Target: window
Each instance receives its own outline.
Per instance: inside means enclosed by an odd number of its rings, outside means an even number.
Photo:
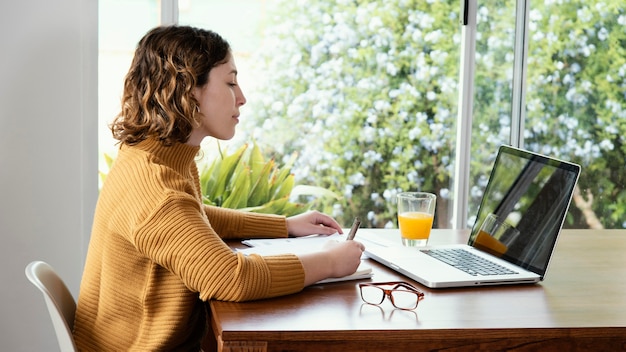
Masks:
[[[114,157],[117,152],[117,147],[109,129],[108,125],[120,111],[120,102],[123,85],[123,80],[130,66],[137,43],[148,30],[159,24],[160,4],[159,0],[99,0],[99,59],[98,88],[99,94],[98,99],[99,119],[98,123],[99,139],[99,169],[103,172],[107,172],[108,168],[105,161],[104,154]]]
[[[395,226],[395,195],[402,190],[425,189],[438,194],[438,227],[450,227],[448,210],[452,201],[450,189],[455,134],[460,35],[457,5],[449,3],[410,1],[388,2],[356,2],[352,1],[310,2],[294,1],[265,1],[255,13],[266,14],[256,32],[263,33],[257,50],[250,54],[251,61],[250,70],[255,69],[256,87],[247,90],[248,104],[242,110],[243,117],[238,134],[247,133],[279,155],[299,154],[294,171],[300,183],[326,187],[334,191],[341,199],[329,199],[323,210],[334,215],[343,223],[349,223],[355,215],[360,216],[366,226]],[[180,23],[199,24],[190,16],[184,16],[181,8]],[[202,13],[199,7],[189,13]],[[240,70],[242,78],[246,71]]]
[[[512,105],[514,86],[515,57],[516,31],[516,0],[500,0],[479,3],[476,10],[476,31],[474,60],[475,64],[473,85],[474,93],[473,113],[470,143],[471,141],[470,176],[468,202],[468,226],[474,224],[484,189],[487,183],[498,146],[502,144],[516,144],[512,139],[513,126],[514,122],[512,118]]]
[[[178,22],[214,30],[228,39],[234,49],[242,85],[248,99],[236,138],[229,145],[252,139],[269,144],[267,150],[286,157],[297,150],[299,159],[294,170],[300,183],[328,186],[343,198],[326,203],[326,209],[347,224],[354,214],[367,219],[366,226],[395,226],[395,205],[391,201],[397,191],[421,189],[438,193],[437,227],[444,228],[466,223],[471,226],[498,144],[512,144],[582,164],[578,195],[571,206],[565,227],[626,227],[625,155],[626,77],[626,15],[623,7],[613,2],[572,0],[537,2],[506,0],[472,3],[476,7],[475,46],[472,59],[472,117],[469,160],[455,160],[455,150],[459,111],[460,64],[465,55],[458,0],[438,1],[348,1],[240,0],[227,2],[216,0],[122,1],[100,0],[100,97],[101,153],[115,153],[106,123],[118,113],[122,82],[137,42],[146,31],[159,23],[160,6],[178,5]],[[468,183],[455,190],[455,167],[464,163]],[[454,211],[460,209],[462,221],[453,222]]]
[[[501,0],[479,4],[477,15],[476,67],[474,117],[472,135],[472,156],[487,156],[481,149],[486,147],[492,151],[495,144],[510,142],[528,149],[581,164],[582,170],[577,189],[564,226],[571,228],[622,228],[626,226],[625,215],[624,131],[624,124],[619,122],[626,116],[625,108],[626,98],[624,91],[626,68],[624,55],[626,12],[622,6],[596,1],[556,1],[536,2]],[[471,173],[474,187],[470,189],[471,200],[479,199],[485,180],[484,176],[490,159],[472,160]]]
[[[624,168],[626,157],[625,137],[626,133],[626,45],[626,9],[623,4],[595,0],[591,1],[571,0],[560,1],[533,2],[528,14],[528,57],[524,142],[529,149],[575,161],[583,166],[578,185],[578,191],[570,207],[570,212],[565,226],[575,228],[626,228],[626,173]]]

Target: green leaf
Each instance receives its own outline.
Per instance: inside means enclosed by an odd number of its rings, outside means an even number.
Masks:
[[[227,156],[222,159],[218,169],[219,169],[219,172],[214,172],[213,175],[215,178],[214,190],[210,191],[213,193],[213,199],[224,199],[229,195],[226,193],[227,187],[231,183],[231,178],[237,167],[244,153],[248,146],[249,145],[245,144],[238,149],[234,154]]]
[[[328,189],[320,187],[315,186],[303,185],[296,185],[293,189],[291,193],[291,197],[294,198],[301,196],[313,196],[321,198],[327,198],[340,199],[341,197],[336,193]]]
[[[260,213],[275,214],[281,214],[282,216],[282,211],[285,207],[289,200],[287,196],[282,198],[273,200],[267,203],[262,206],[253,208],[249,211]]]
[[[236,175],[233,182],[230,186],[230,192],[222,205],[222,206],[226,208],[237,209],[245,208],[247,205],[247,201],[250,188],[249,169],[248,167],[243,167]]]
[[[289,174],[278,186],[274,196],[275,199],[279,199],[285,197],[289,197],[294,186],[295,182],[295,177],[293,174]]]
[[[255,168],[259,168],[262,169],[258,172],[255,172],[254,167],[251,173],[251,176],[253,184],[250,193],[248,201],[248,206],[257,206],[262,204],[270,200],[270,189],[269,180],[271,172],[275,166],[273,158],[270,161],[261,166],[254,164]]]
[[[307,204],[295,203],[291,203],[291,202],[286,204],[284,208],[282,210],[281,214],[287,217],[288,217],[300,214],[310,210],[312,203]]]
[[[293,185],[293,180],[288,180],[291,173],[291,169],[297,157],[297,153],[293,153],[287,163],[279,171],[278,169],[274,170],[270,179],[270,194],[274,195],[274,198],[279,198],[284,195],[284,190],[282,191],[280,190],[285,182],[291,182],[291,186],[288,191],[289,193]]]

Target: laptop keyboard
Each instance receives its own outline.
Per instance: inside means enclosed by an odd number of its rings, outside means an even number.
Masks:
[[[434,249],[422,250],[422,252],[448,264],[471,275],[475,276],[482,275],[480,276],[495,275],[516,274],[516,272],[499,265],[477,255],[473,254],[466,250],[459,248],[453,248],[451,249]]]

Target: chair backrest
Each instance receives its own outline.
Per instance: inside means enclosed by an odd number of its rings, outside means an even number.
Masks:
[[[62,352],[77,350],[73,339],[72,330],[74,322],[74,316],[76,308],[76,302],[65,284],[50,265],[41,261],[35,261],[28,264],[25,271],[27,277],[43,294],[53,325],[56,335],[58,343]]]

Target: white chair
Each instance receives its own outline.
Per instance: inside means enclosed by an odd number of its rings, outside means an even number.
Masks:
[[[58,343],[62,352],[77,350],[73,337],[72,332],[76,307],[76,302],[65,284],[50,265],[41,261],[33,261],[26,266],[25,273],[27,277],[43,294],[53,325],[56,335]]]

